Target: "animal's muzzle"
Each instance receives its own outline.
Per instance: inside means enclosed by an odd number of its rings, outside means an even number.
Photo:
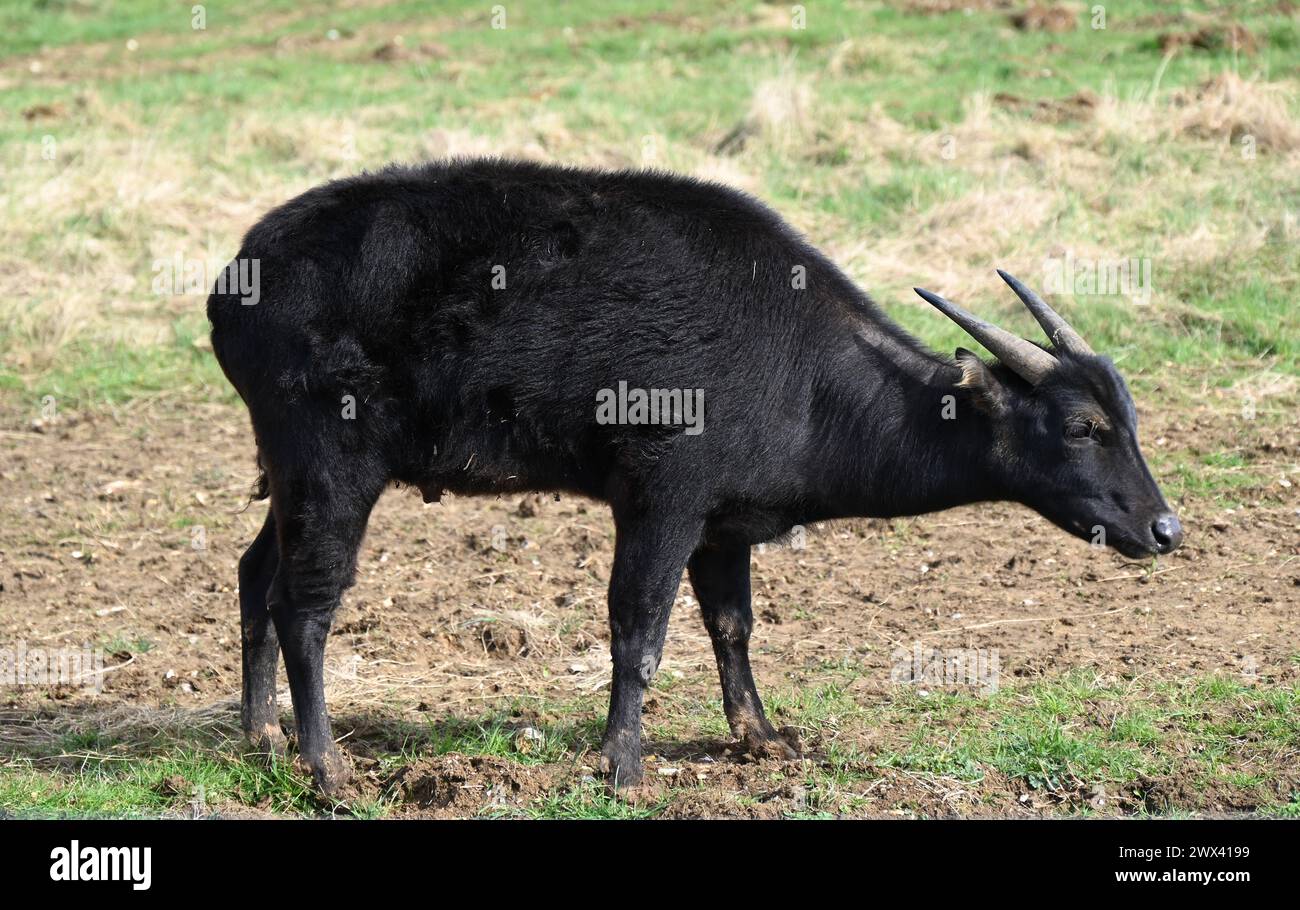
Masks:
[[[1165,513],[1157,518],[1151,525],[1151,532],[1156,544],[1158,552],[1162,554],[1170,553],[1182,544],[1184,535],[1182,527],[1177,516],[1172,513]]]

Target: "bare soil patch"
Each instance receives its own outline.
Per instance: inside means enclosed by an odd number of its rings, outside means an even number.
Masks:
[[[1147,451],[1174,450],[1187,460],[1226,449],[1241,453],[1265,483],[1233,491],[1233,508],[1208,495],[1180,503],[1188,543],[1152,570],[1068,537],[1022,507],[987,504],[909,520],[848,522],[810,530],[804,549],[765,547],[755,551],[755,668],[763,693],[799,690],[827,666],[851,664],[859,670],[848,695],[866,706],[898,692],[890,673],[901,650],[924,647],[997,649],[1004,684],[1086,668],[1120,679],[1249,674],[1272,683],[1296,684],[1300,635],[1300,511],[1292,474],[1300,440],[1295,425],[1278,430],[1245,422],[1226,404],[1208,400],[1191,414],[1143,414]],[[115,412],[71,414],[34,426],[32,412],[8,403],[0,415],[0,643],[50,648],[87,642],[106,649],[109,671],[98,696],[73,688],[10,687],[1,691],[8,719],[40,720],[119,707],[218,711],[233,725],[241,676],[235,563],[262,520],[263,504],[246,505],[253,470],[251,440],[243,412],[231,405],[143,399]],[[593,774],[595,757],[580,751],[567,762],[527,766],[490,756],[437,755],[392,772],[374,770],[374,755],[403,746],[367,729],[367,718],[475,716],[504,704],[590,699],[595,724],[610,675],[604,597],[612,551],[612,527],[604,506],[572,497],[454,498],[426,506],[413,491],[384,496],[372,518],[356,584],[338,614],[328,650],[327,687],[340,734],[360,765],[363,791],[398,800],[398,814],[471,815],[527,801]],[[649,795],[667,816],[780,814],[799,811],[801,763],[749,762],[714,737],[654,737],[647,743]],[[972,786],[880,767],[864,814],[1033,814],[1051,807],[993,775]],[[672,696],[717,699],[713,656],[688,585],[682,586],[661,671],[673,678]],[[825,763],[832,732],[803,730],[809,761]],[[890,742],[890,730],[848,744],[867,753]],[[659,696],[650,696],[647,721],[663,720]],[[1107,809],[1140,808],[1134,798],[1115,796]],[[1207,806],[1229,811],[1235,803],[1210,797]]]

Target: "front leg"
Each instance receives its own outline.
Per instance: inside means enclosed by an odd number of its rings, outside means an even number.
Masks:
[[[743,544],[700,547],[689,560],[689,574],[715,654],[721,682],[725,712],[732,732],[750,754],[756,757],[798,758],[797,740],[777,731],[767,718],[753,678],[749,657],[749,641],[753,623],[751,603],[750,547]]]
[[[619,517],[616,510],[616,545],[609,594],[613,670],[610,708],[601,750],[601,769],[615,789],[635,787],[642,779],[641,742],[641,716],[644,694],[660,663],[670,613],[686,563],[700,533],[700,523],[645,515]]]

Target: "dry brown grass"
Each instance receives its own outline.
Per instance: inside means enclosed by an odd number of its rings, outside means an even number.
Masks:
[[[1192,90],[1175,93],[1172,97],[1175,108],[1174,129],[1176,133],[1201,138],[1211,138],[1236,143],[1251,137],[1260,148],[1281,153],[1292,152],[1300,148],[1300,126],[1292,112],[1294,93],[1288,85],[1267,83],[1226,72]]]
[[[909,158],[937,166],[949,165],[975,178],[975,188],[910,212],[890,234],[832,246],[853,271],[877,286],[908,287],[918,274],[954,293],[987,291],[989,265],[1021,262],[1032,275],[1045,249],[1096,260],[1120,260],[1132,256],[1156,257],[1169,270],[1226,259],[1245,260],[1270,238],[1295,236],[1295,219],[1250,207],[1218,208],[1193,225],[1149,230],[1174,199],[1205,196],[1238,177],[1274,174],[1279,186],[1300,182],[1300,157],[1295,153],[1297,125],[1289,115],[1290,85],[1246,80],[1227,72],[1192,91],[1136,100],[1103,95],[1078,127],[1064,132],[1051,122],[1001,109],[986,93],[969,96],[963,119],[946,130],[921,134],[894,121],[877,108],[866,115],[874,159]],[[1126,171],[1120,162],[1124,154],[1140,154],[1150,162],[1144,171]],[[1253,155],[1242,154],[1243,136],[1257,139]],[[834,226],[831,234],[848,234],[850,226]]]
[[[1169,266],[1249,254],[1271,236],[1294,234],[1293,223],[1243,207],[1218,211],[1202,224],[1160,226],[1159,206],[1182,193],[1219,187],[1236,167],[1274,176],[1278,186],[1295,185],[1300,146],[1291,86],[1225,73],[1195,89],[1127,99],[1103,92],[1068,129],[1029,110],[1009,110],[985,93],[971,93],[961,119],[938,130],[919,130],[897,122],[880,107],[843,111],[819,102],[816,80],[786,57],[758,75],[748,113],[728,134],[726,124],[694,141],[671,141],[661,135],[627,136],[625,123],[579,133],[559,113],[500,117],[494,134],[442,126],[409,136],[386,131],[394,111],[373,108],[345,116],[251,114],[201,148],[172,138],[186,134],[182,123],[166,121],[147,131],[141,111],[105,104],[88,88],[72,111],[53,111],[48,133],[57,145],[53,162],[36,147],[12,164],[0,192],[9,237],[0,252],[0,317],[20,341],[11,356],[20,372],[42,370],[72,340],[87,334],[142,343],[167,338],[174,318],[201,313],[202,295],[160,296],[152,292],[153,262],[178,256],[219,265],[233,254],[243,232],[267,209],[313,184],[390,161],[472,155],[500,155],[610,167],[652,166],[691,173],[765,195],[763,175],[775,161],[793,165],[793,182],[806,189],[804,204],[781,209],[871,288],[890,290],[925,280],[954,294],[986,289],[989,265],[1037,261],[1046,245],[1096,259],[1158,254]],[[958,173],[968,179],[958,196],[905,203],[887,230],[830,217],[815,207],[818,196],[861,192],[864,174],[884,174],[899,161]],[[866,38],[846,42],[832,57],[831,70],[853,68],[876,49]],[[1124,172],[1115,161],[1127,150],[1140,151],[1155,163],[1143,173]],[[843,148],[852,167],[826,166],[822,157]],[[280,168],[249,168],[249,157],[281,163]],[[1191,150],[1203,166],[1193,169],[1179,150]],[[1242,155],[1245,141],[1254,142],[1252,159]],[[1154,220],[1158,229],[1134,232]]]

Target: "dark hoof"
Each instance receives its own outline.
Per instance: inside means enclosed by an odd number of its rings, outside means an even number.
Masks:
[[[793,760],[802,757],[802,746],[796,730],[791,727],[784,727],[779,731],[769,727],[764,730],[748,732],[744,735],[739,744],[739,752],[752,760],[774,759],[779,760]]]
[[[643,780],[643,767],[639,756],[619,755],[609,752],[602,752],[600,760],[600,770],[612,792],[622,795],[638,787]]]
[[[268,723],[256,729],[245,729],[244,734],[246,742],[246,753],[251,756],[260,756],[265,758],[269,761],[275,759],[284,759],[288,753],[288,740],[278,723]]]
[[[352,771],[343,753],[334,746],[327,751],[317,756],[302,755],[301,759],[311,775],[317,791],[324,797],[335,798],[343,796],[352,776]]]

